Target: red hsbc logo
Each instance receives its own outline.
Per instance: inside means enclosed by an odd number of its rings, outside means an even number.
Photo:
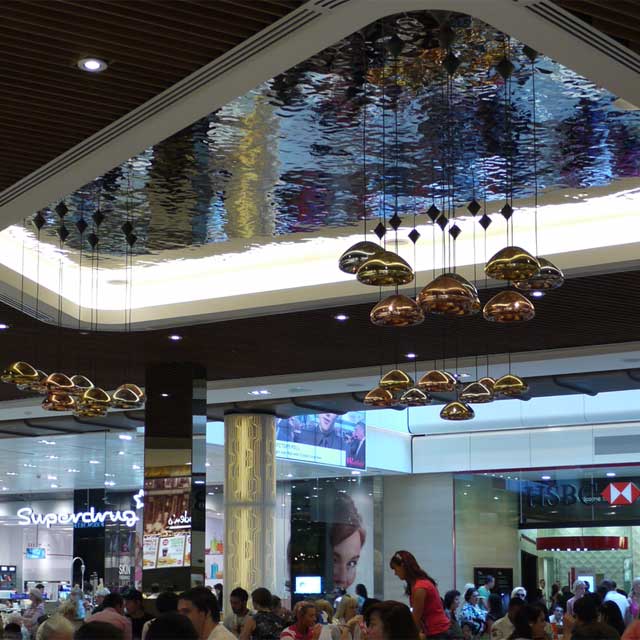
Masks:
[[[612,505],[632,505],[640,496],[640,489],[632,482],[614,482],[616,483],[611,483],[601,492],[601,496]]]

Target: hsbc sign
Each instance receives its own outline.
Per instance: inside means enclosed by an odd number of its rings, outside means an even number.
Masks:
[[[588,478],[570,481],[530,481],[522,483],[520,504],[521,516],[521,526],[528,528],[538,524],[558,522],[567,523],[609,523],[616,520],[627,520],[640,518],[640,482],[633,479],[617,479],[611,481],[607,478]]]
[[[640,489],[632,482],[614,482],[616,483],[611,483],[601,492],[601,496],[611,505],[619,506],[620,505],[632,505],[640,496]]]

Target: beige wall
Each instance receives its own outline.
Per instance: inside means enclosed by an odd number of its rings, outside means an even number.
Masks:
[[[384,598],[403,601],[405,597],[403,592],[404,584],[396,578],[388,566],[389,559],[397,550],[407,550],[414,554],[423,568],[435,578],[442,596],[453,584],[453,474],[429,474],[431,475],[390,476],[384,477],[384,566]]]
[[[456,586],[461,592],[465,583],[473,581],[473,567],[506,568],[513,568],[514,586],[520,582],[520,560],[518,518],[518,494],[507,490],[494,488],[494,479],[489,476],[469,476],[469,480],[465,481],[464,476],[458,476],[455,482],[456,507],[455,512],[456,538]]]

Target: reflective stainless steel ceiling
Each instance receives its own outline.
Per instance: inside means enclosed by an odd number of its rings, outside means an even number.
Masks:
[[[121,227],[129,212],[137,240],[134,252],[141,254],[237,239],[256,239],[358,224],[363,212],[363,185],[366,179],[368,216],[377,216],[386,196],[386,212],[392,213],[397,192],[400,216],[423,211],[446,192],[446,182],[453,180],[457,205],[486,193],[493,211],[503,205],[509,176],[508,139],[512,140],[514,199],[532,194],[532,73],[536,76],[539,186],[544,189],[602,187],[619,177],[637,176],[640,163],[640,112],[617,110],[613,95],[542,55],[532,68],[520,44],[474,19],[456,17],[453,51],[460,61],[451,90],[451,112],[447,107],[443,56],[433,15],[425,12],[398,16],[365,28],[366,49],[358,32],[236,100],[94,181],[67,198],[68,247],[80,247],[75,223],[82,211],[87,220],[98,205],[106,217],[98,233],[103,253],[122,254],[126,245]],[[510,83],[511,108],[506,110],[504,84],[495,67],[507,52],[516,67]],[[52,206],[42,212],[47,220],[41,239],[55,243],[58,220]],[[405,43],[396,63],[385,45],[396,33]],[[363,175],[363,109],[366,113],[367,164]],[[398,138],[396,145],[396,94]]]

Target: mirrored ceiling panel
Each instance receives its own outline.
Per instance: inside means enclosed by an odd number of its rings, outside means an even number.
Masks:
[[[538,186],[542,190],[583,189],[607,185],[619,178],[637,176],[640,163],[640,113],[588,80],[541,55],[532,64],[523,45],[479,21],[463,16],[453,17],[451,51],[459,64],[450,82],[446,69],[441,16],[428,11],[400,15],[375,23],[260,86],[97,179],[66,198],[67,249],[89,251],[88,235],[96,228],[91,216],[99,208],[105,218],[99,229],[101,256],[122,256],[127,246],[122,225],[129,220],[136,238],[134,253],[140,256],[238,239],[248,247],[252,242],[357,225],[364,214],[375,219],[383,209],[390,217],[397,206],[400,216],[422,215],[433,202],[442,207],[444,197],[463,207],[472,197],[488,200],[489,213],[500,209],[511,184],[515,201],[533,194],[533,79],[535,75]],[[41,212],[47,222],[40,232],[42,241],[58,244],[56,202]],[[515,66],[507,83],[497,69],[505,57]],[[82,216],[89,224],[81,239],[76,223]]]

